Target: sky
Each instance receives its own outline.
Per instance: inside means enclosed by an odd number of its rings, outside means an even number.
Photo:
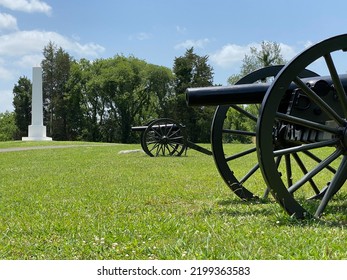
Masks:
[[[229,76],[239,73],[243,58],[249,51],[251,46],[258,47],[263,40],[280,44],[283,57],[288,61],[309,46],[331,36],[347,33],[347,0],[318,1],[308,0],[156,0],[0,0],[0,113],[12,111],[13,87],[23,75],[32,80],[32,67],[39,66],[43,58],[42,53],[44,47],[51,41],[62,48],[77,60],[83,58],[91,60],[112,57],[118,54],[127,56],[132,55],[149,63],[168,67],[172,69],[175,57],[183,56],[186,50],[193,47],[196,54],[203,56],[207,55],[214,72],[214,83],[226,85]]]

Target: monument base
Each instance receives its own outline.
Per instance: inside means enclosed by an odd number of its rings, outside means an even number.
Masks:
[[[28,137],[22,137],[22,141],[52,141],[52,138],[50,137],[46,137],[46,127],[42,125],[29,125],[28,127],[29,131],[28,133]]]

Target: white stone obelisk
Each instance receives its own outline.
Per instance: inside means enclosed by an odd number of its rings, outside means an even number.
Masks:
[[[42,67],[33,67],[32,84],[32,120],[31,125],[28,126],[28,137],[22,137],[22,141],[52,141],[52,138],[46,136],[46,128],[43,124],[43,105],[42,82]]]

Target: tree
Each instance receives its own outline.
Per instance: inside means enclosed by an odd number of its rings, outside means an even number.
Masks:
[[[6,111],[5,113],[0,113],[0,141],[7,141],[14,140],[16,135],[18,131],[17,127],[15,123],[15,113]]]
[[[70,74],[68,79],[66,82],[66,88],[64,96],[65,120],[66,124],[65,126],[66,136],[67,140],[89,140],[93,141],[93,138],[89,139],[88,134],[88,115],[87,92],[87,83],[89,79],[90,62],[85,59],[81,59],[79,62],[75,61],[71,61]]]
[[[13,89],[13,93],[14,97],[13,96],[14,115],[15,123],[18,128],[18,137],[28,136],[28,127],[31,123],[31,108],[32,84],[30,80],[26,77],[20,77],[17,84],[16,83]]]
[[[87,120],[85,134],[89,140],[96,141],[118,142],[128,143],[138,139],[138,134],[131,133],[131,126],[146,122],[165,113],[168,101],[172,95],[172,86],[173,76],[171,70],[165,67],[150,64],[133,56],[127,57],[120,55],[116,55],[115,57],[107,59],[100,59],[88,64],[84,63],[83,78],[86,82],[82,82],[80,87],[85,93],[84,103],[87,109],[85,112]],[[75,80],[73,84],[77,84]]]
[[[148,83],[148,88],[147,88],[150,93],[150,101],[149,103],[150,107],[147,111],[143,110],[142,113],[143,120],[138,120],[141,122],[147,121],[156,118],[162,118],[170,116],[171,108],[174,97],[174,91],[173,87],[174,83],[174,77],[172,72],[168,67],[160,66],[149,64],[147,66],[146,72]]]
[[[45,110],[44,111],[44,119],[46,119],[48,131],[50,136],[57,140],[67,140],[67,123],[66,88],[66,84],[69,78],[70,68],[72,61],[70,55],[61,48],[50,42],[46,47],[45,45],[43,52],[44,58],[41,64],[43,72],[43,94]]]
[[[267,66],[285,64],[285,60],[281,54],[281,49],[279,44],[275,42],[262,41],[259,50],[255,47],[250,47],[250,55],[245,55],[242,66],[241,65],[241,70],[239,74],[233,75],[228,78],[228,84],[234,84],[243,77],[252,72],[256,70]]]
[[[148,118],[157,117],[157,113],[164,109],[159,107],[157,111],[155,108],[156,105],[164,105],[165,98],[169,95],[170,86],[172,79],[172,75],[167,69],[153,65],[132,56],[126,57],[117,55],[113,59],[105,60],[106,66],[102,69],[101,76],[102,88],[105,98],[108,117],[114,120],[119,127],[120,141],[124,143],[131,142],[131,126],[134,125],[135,120],[144,120]]]
[[[175,58],[173,70],[175,77],[175,83],[174,87],[176,95],[176,100],[174,106],[172,106],[172,117],[181,122],[186,126],[191,140],[197,142],[209,142],[209,133],[214,109],[210,107],[187,107],[185,95],[186,89],[190,87],[204,87],[213,85],[213,68],[208,63],[208,56],[200,56],[194,53],[194,48],[186,49],[185,55],[180,57]]]

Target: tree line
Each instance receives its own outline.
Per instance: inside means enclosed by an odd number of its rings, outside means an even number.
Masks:
[[[41,64],[43,75],[44,123],[47,128],[47,135],[56,140],[74,140],[130,143],[138,141],[139,135],[130,131],[132,126],[145,124],[156,118],[169,117],[181,122],[189,127],[201,126],[205,125],[208,108],[188,109],[185,103],[185,91],[188,86],[207,86],[213,84],[213,69],[208,63],[208,57],[195,54],[193,48],[187,50],[183,56],[175,58],[173,70],[163,66],[154,65],[133,56],[116,55],[111,58],[90,61],[86,59],[74,60],[66,51],[50,42],[43,50],[44,59]],[[13,90],[14,97],[13,101],[15,120],[18,129],[17,138],[27,135],[28,126],[31,122],[31,81],[26,77],[20,77]],[[203,134],[192,133],[193,141],[208,141],[208,126],[199,129],[207,131]]]
[[[75,60],[71,55],[51,42],[43,50],[43,59],[41,63],[43,74],[44,122],[47,128],[47,135],[55,140],[134,143],[139,141],[139,134],[131,131],[131,127],[135,125],[143,125],[156,118],[173,118],[186,126],[190,141],[198,142],[209,142],[211,121],[213,117],[214,107],[187,107],[185,99],[185,92],[188,87],[201,87],[213,85],[213,69],[208,62],[208,56],[200,56],[195,53],[193,48],[187,49],[183,55],[174,59],[172,69],[162,66],[152,64],[133,56],[114,55],[114,57],[92,61],[85,59]],[[20,139],[28,134],[28,127],[31,123],[31,96],[32,82],[23,75],[13,87],[13,100],[14,112],[0,114],[0,140]],[[252,47],[250,54],[244,58],[240,74],[231,76],[228,82],[232,84],[246,74],[263,66],[284,63],[277,43],[262,42],[260,50]],[[231,128],[239,129],[249,125],[238,116],[227,116]],[[243,139],[233,139],[241,143]],[[1,124],[6,120],[6,125]]]

